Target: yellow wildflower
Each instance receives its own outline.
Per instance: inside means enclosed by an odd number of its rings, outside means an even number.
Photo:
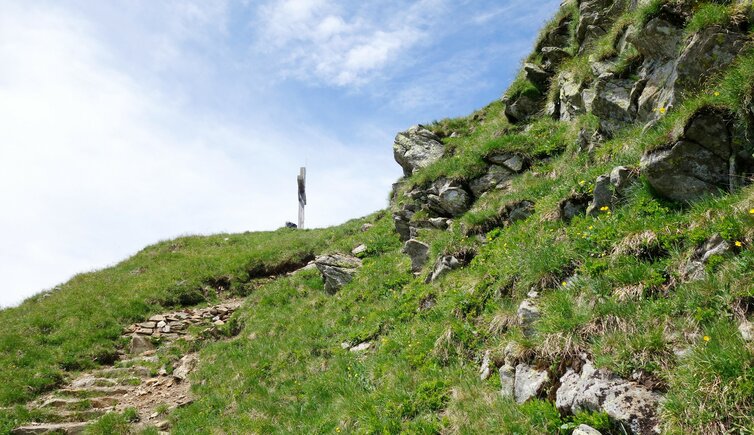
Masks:
[[[340,427],[336,427],[335,431],[339,433],[340,431],[341,433],[341,431]]]
[[[604,206],[600,208],[600,211],[608,211],[609,209],[609,207],[608,206]]]
[[[736,241],[735,244],[736,247],[742,247],[743,245],[741,241]]]
[[[753,208],[749,210],[749,214],[750,214],[754,215],[754,208]]]
[[[588,228],[590,230],[592,230],[594,227],[590,225]]]
[[[585,185],[586,181],[584,180],[580,180],[578,184],[581,186]]]
[[[567,282],[565,281],[564,280],[561,284],[563,285],[561,286],[567,286]]]
[[[706,335],[703,338],[703,339],[705,342],[709,342],[711,339],[711,337]]]
[[[714,92],[714,96],[720,96],[720,92],[716,91]]]

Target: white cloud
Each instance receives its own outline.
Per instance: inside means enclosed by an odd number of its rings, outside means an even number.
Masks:
[[[13,304],[31,292],[62,282],[74,273],[108,265],[155,241],[181,234],[272,229],[296,217],[295,185],[301,136],[311,145],[309,168],[311,190],[308,223],[317,226],[329,225],[383,207],[392,172],[388,147],[379,154],[349,148],[313,128],[293,126],[267,126],[262,120],[251,120],[241,125],[176,104],[173,96],[132,75],[103,43],[93,24],[79,16],[55,7],[35,8],[0,5],[0,120],[0,194],[4,210],[0,215],[0,275],[4,276],[0,305]],[[166,45],[182,51],[181,44],[166,34]],[[201,13],[189,8],[185,12],[192,16]]]
[[[379,76],[384,69],[397,67],[409,52],[429,36],[427,31],[434,18],[445,10],[445,0],[422,0],[407,8],[389,0],[366,4],[346,10],[342,4],[332,0],[286,0],[269,2],[260,8],[257,23],[260,30],[256,47],[257,51],[266,53],[275,59],[284,59],[274,67],[282,69],[283,74],[307,80],[314,79],[328,85],[348,87],[358,87]]]

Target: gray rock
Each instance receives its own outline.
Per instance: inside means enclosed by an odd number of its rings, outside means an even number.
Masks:
[[[565,50],[559,47],[544,47],[540,50],[544,63],[543,67],[547,70],[553,70],[565,60],[571,58],[571,54]]]
[[[631,92],[634,86],[634,81],[627,79],[622,79],[614,78],[610,75],[603,75],[596,83],[594,91],[594,97],[590,104],[591,108],[590,111],[600,119],[602,129],[608,132],[614,132],[625,125],[633,121],[636,108],[632,107]]]
[[[647,434],[660,433],[658,413],[661,397],[657,394],[634,382],[622,379],[605,370],[597,370],[590,361],[585,361],[580,373],[569,368],[560,380],[560,386],[556,393],[556,407],[562,412],[567,414],[586,411],[591,412],[597,412],[604,411],[613,419],[621,423],[633,434]]]
[[[499,375],[501,383],[501,395],[504,397],[513,398],[515,389],[515,369],[510,365],[506,364],[499,369]]]
[[[415,273],[419,273],[427,261],[430,246],[416,239],[409,239],[404,245],[402,252],[406,254],[411,258],[412,270]]]
[[[448,228],[449,224],[449,220],[445,218],[441,218],[439,217],[437,218],[429,218],[428,221],[431,226],[436,229],[445,230]]]
[[[140,335],[133,335],[130,342],[129,349],[129,353],[133,355],[140,354],[155,349],[155,348],[150,339],[150,338]]]
[[[644,26],[639,30],[635,28],[631,28],[627,35],[627,41],[634,45],[641,55],[647,59],[658,60],[666,60],[674,58],[678,55],[678,50],[683,38],[683,29],[659,17],[652,19]]]
[[[464,188],[460,183],[452,180],[440,179],[434,183],[427,196],[427,204],[431,210],[441,216],[448,217],[456,217],[462,215],[470,208],[472,201],[472,197]]]
[[[641,161],[642,170],[650,184],[661,196],[677,201],[692,201],[704,195],[730,190],[732,183],[730,162],[736,159],[727,115],[708,109],[702,109],[689,120],[683,132],[669,147],[652,151],[643,155]]]
[[[702,280],[705,276],[705,266],[711,257],[718,255],[722,256],[732,251],[732,246],[718,234],[715,234],[700,247],[696,249],[687,263],[683,266],[682,273],[685,280],[690,281]]]
[[[351,251],[352,255],[357,256],[358,256],[367,252],[367,246],[364,244],[360,244]]]
[[[361,230],[363,232],[365,232],[372,228],[374,225],[370,223],[366,223],[362,225]]]
[[[501,153],[499,154],[492,154],[486,157],[485,160],[494,165],[498,165],[502,166],[506,168],[511,172],[516,173],[520,173],[525,167],[527,163],[525,159],[521,156],[517,154],[507,153]]]
[[[439,160],[442,156],[445,148],[438,137],[432,132],[421,126],[417,125],[410,128],[406,131],[400,133],[396,136],[393,148],[395,161],[403,168],[405,176],[410,176],[418,169],[424,168]]]
[[[523,363],[516,366],[514,388],[514,397],[517,403],[521,404],[533,398],[537,397],[549,381],[548,371],[538,370],[526,364]]]
[[[432,272],[427,278],[425,282],[428,283],[432,282],[436,280],[448,272],[461,267],[465,264],[454,256],[450,255],[445,255],[439,257],[436,262]]]
[[[583,89],[583,84],[576,79],[572,72],[564,72],[559,75],[558,80],[560,92],[559,91],[560,109],[560,119],[563,121],[569,121],[573,120],[580,115],[586,113],[586,109],[582,93]]]
[[[754,323],[744,320],[739,326],[739,331],[744,341],[749,342],[754,341]]]
[[[527,200],[523,200],[505,205],[502,215],[505,216],[505,220],[509,223],[513,223],[522,220],[526,219],[532,215],[535,210],[535,204],[532,202]]]
[[[612,169],[610,173],[610,182],[615,192],[618,196],[622,196],[627,188],[636,180],[636,176],[635,172],[628,168],[624,166],[619,166]]]
[[[589,196],[575,194],[564,200],[559,203],[559,210],[560,218],[566,222],[570,222],[575,217],[585,213],[588,207],[590,200]]]
[[[488,379],[491,373],[491,365],[490,352],[488,349],[484,354],[480,368],[480,380],[484,380]]]
[[[508,186],[510,181],[513,177],[514,173],[506,167],[497,165],[491,165],[486,174],[470,182],[469,187],[475,197],[479,198],[482,194],[491,190],[500,189]]]
[[[368,342],[364,342],[350,348],[350,352],[362,352],[367,350],[372,347],[372,343]]]
[[[400,240],[405,242],[410,239],[412,235],[411,222],[414,212],[406,209],[402,209],[393,213],[393,220],[396,231],[398,233]]]
[[[593,195],[593,199],[586,211],[587,215],[594,216],[594,217],[598,216],[604,212],[603,208],[607,206],[610,211],[613,207],[613,188],[610,177],[606,175],[601,175],[596,179]]]
[[[533,84],[542,92],[546,91],[549,86],[549,81],[553,74],[547,71],[538,65],[530,63],[525,63],[523,68],[526,79]]]
[[[176,365],[173,371],[173,377],[180,381],[186,380],[191,371],[193,371],[197,364],[198,360],[196,354],[188,354],[181,358]]]
[[[541,317],[541,313],[533,299],[524,299],[519,306],[517,312],[517,317],[520,324],[525,335],[531,335],[533,332],[533,324]]]
[[[575,428],[571,435],[602,435],[600,434],[602,433],[595,429],[590,426],[584,424],[580,424],[576,429]]]
[[[571,21],[570,16],[566,16],[553,28],[549,32],[545,33],[537,45],[537,50],[541,50],[544,47],[552,47],[565,48],[569,46],[571,35],[570,29]]]
[[[622,2],[617,2],[610,0],[583,0],[579,2],[579,22],[576,31],[576,37],[582,51],[603,35],[607,33],[613,21],[621,14],[623,5]]]
[[[340,254],[333,254],[329,255],[324,255],[320,256],[315,259],[315,264],[325,280],[325,291],[330,294],[334,294],[343,286],[350,282],[358,269],[362,264],[360,259],[353,257]]]
[[[509,122],[514,123],[524,122],[531,118],[542,110],[544,101],[541,95],[535,95],[537,92],[528,92],[519,95],[514,98],[507,100],[504,112]]]

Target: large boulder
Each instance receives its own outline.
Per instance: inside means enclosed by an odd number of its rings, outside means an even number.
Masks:
[[[334,294],[343,286],[351,281],[356,273],[357,269],[362,266],[361,260],[355,257],[339,254],[321,255],[315,259],[315,265],[321,273],[325,281],[325,291],[330,294]]]
[[[440,159],[443,155],[445,148],[438,136],[422,126],[418,125],[410,128],[406,131],[400,133],[396,136],[393,147],[395,160],[403,169],[405,176],[410,176],[418,169],[426,167]]]
[[[585,361],[580,372],[570,369],[560,378],[560,386],[556,392],[556,405],[559,411],[567,414],[579,412],[605,412],[614,420],[620,423],[633,434],[651,434],[660,433],[658,411],[660,406],[661,396],[634,382],[622,379],[603,369],[596,369],[590,361]]]
[[[647,178],[652,187],[662,196],[677,201],[692,201],[704,195],[730,190],[734,182],[738,169],[735,164],[737,157],[731,130],[731,118],[729,114],[712,109],[704,108],[692,116],[678,136],[668,146],[645,153],[641,160],[642,172]]]

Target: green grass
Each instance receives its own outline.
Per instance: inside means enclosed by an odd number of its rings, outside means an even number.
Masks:
[[[0,406],[21,403],[61,383],[69,374],[113,360],[123,327],[157,313],[185,304],[203,303],[234,294],[244,294],[250,290],[249,273],[289,263],[293,264],[328,247],[342,245],[350,234],[356,233],[362,223],[355,221],[334,229],[305,231],[282,230],[266,233],[224,234],[205,237],[186,237],[159,243],[145,249],[129,259],[105,270],[81,274],[55,289],[31,298],[18,307],[0,311],[0,325],[13,325],[0,330]],[[218,296],[216,286],[219,282],[226,286]]]

